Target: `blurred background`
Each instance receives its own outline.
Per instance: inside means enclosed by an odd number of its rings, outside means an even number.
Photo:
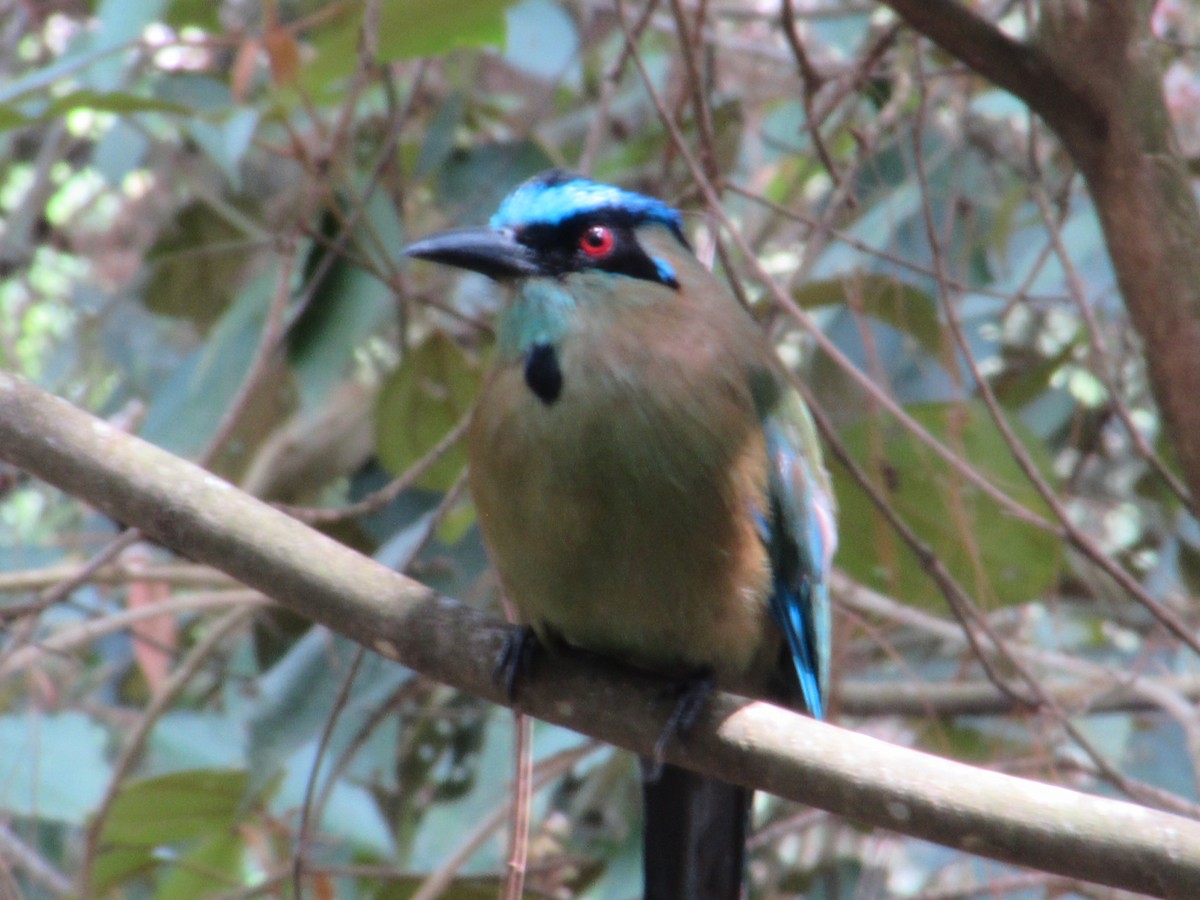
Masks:
[[[402,246],[443,227],[483,224],[512,186],[557,165],[661,197],[682,209],[694,245],[770,332],[821,414],[840,507],[832,719],[859,731],[970,763],[1196,815],[1200,670],[1140,599],[1195,613],[1200,542],[1087,194],[1063,149],[1025,106],[901,26],[885,5],[858,0],[612,2],[608,0],[0,0],[0,365],[220,475],[449,596],[500,613],[464,483],[461,437],[491,346],[494,299],[485,278],[408,264]],[[22,897],[495,897],[507,863],[514,759],[512,714],[428,680],[273,607],[220,574],[123,534],[123,526],[11,469],[0,476],[0,894]],[[833,898],[1110,897],[1117,894],[877,831],[759,794],[751,859],[752,896]],[[632,756],[542,723],[534,724],[528,897],[632,898],[640,893],[638,771]],[[1191,2],[1161,0],[1149,25],[1182,153],[1200,153],[1199,10]],[[1033,4],[978,0],[968,6],[1019,38],[1028,34]],[[702,183],[719,195],[728,226],[707,210]]]

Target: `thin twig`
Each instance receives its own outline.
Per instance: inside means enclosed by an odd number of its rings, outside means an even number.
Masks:
[[[795,58],[802,82],[801,98],[805,115],[805,124],[818,156],[836,188],[842,183],[839,174],[822,136],[819,125],[816,120],[813,100],[825,81],[810,60],[799,34],[792,0],[783,0],[781,7],[781,24],[782,30]]]
[[[271,601],[259,592],[249,589],[180,594],[149,605],[123,610],[81,623],[64,627],[42,641],[19,648],[0,662],[0,680],[42,663],[47,656],[62,655],[92,643],[104,636],[122,631],[140,621],[162,615],[177,615],[223,609],[234,606],[256,609],[269,605]]]
[[[436,444],[402,474],[383,487],[352,504],[342,507],[329,509],[293,506],[285,504],[275,504],[281,509],[309,524],[325,524],[371,514],[387,506],[419,480],[462,438],[471,421],[472,411],[468,411]]]
[[[681,0],[670,0],[677,31],[677,41],[684,64],[688,93],[691,98],[700,149],[700,158],[709,179],[720,188],[720,171],[711,112],[707,99],[707,95],[695,56],[696,47],[700,42],[693,39]],[[704,5],[702,1],[695,26],[697,36],[702,33],[704,25]]]
[[[532,719],[519,710],[513,712],[514,722],[514,751],[516,776],[513,786],[512,810],[508,861],[502,894],[503,900],[520,900],[524,895],[524,887],[528,863],[532,791],[533,758],[532,745]]]
[[[313,819],[313,801],[322,760],[330,742],[341,713],[345,708],[359,670],[367,652],[363,646],[357,646],[346,672],[342,679],[330,713],[324,723],[307,777],[301,808],[301,818],[293,844],[291,874],[293,891],[297,900],[304,900],[304,873]],[[333,781],[329,778],[327,784]]]
[[[28,570],[0,573],[0,594],[14,594],[40,590],[55,586],[67,579],[83,578],[86,583],[122,586],[134,581],[153,581],[169,583],[175,587],[204,588],[228,587],[236,584],[227,575],[211,567],[192,563],[180,562],[153,563],[135,569],[121,561],[96,567],[66,563]],[[6,604],[0,607],[0,620],[9,619],[35,611],[35,602],[26,604]]]

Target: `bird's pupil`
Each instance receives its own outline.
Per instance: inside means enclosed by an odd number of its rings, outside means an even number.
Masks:
[[[594,226],[587,229],[583,234],[581,242],[583,250],[591,255],[598,255],[608,251],[612,247],[613,239],[610,229],[600,226]]]

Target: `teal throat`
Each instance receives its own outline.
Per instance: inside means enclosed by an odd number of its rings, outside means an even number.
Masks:
[[[501,315],[498,324],[498,349],[502,358],[509,360],[524,357],[532,346],[556,346],[567,332],[572,318],[576,311],[577,303],[559,282],[546,279],[531,279],[517,285],[507,307]]]

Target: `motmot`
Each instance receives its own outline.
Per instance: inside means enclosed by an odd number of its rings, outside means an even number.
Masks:
[[[781,702],[821,719],[827,705],[831,631],[827,579],[836,543],[835,502],[811,417],[764,332],[728,289],[692,252],[679,212],[658,199],[554,169],[523,183],[504,200],[486,227],[448,231],[408,246],[407,255],[484,274],[503,292],[494,357],[468,432],[469,483],[485,545],[520,624],[539,646],[573,645],[696,687],[700,697],[708,686]],[[666,765],[645,777],[644,867],[647,899],[737,898],[741,893],[751,791]]]

